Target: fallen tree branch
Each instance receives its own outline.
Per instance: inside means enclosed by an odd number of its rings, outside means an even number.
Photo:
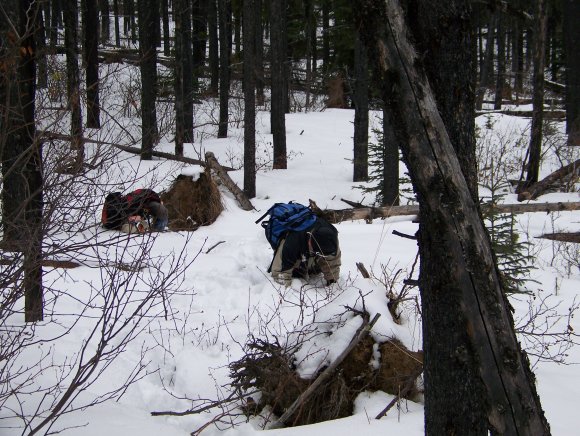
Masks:
[[[490,110],[488,111],[478,111],[475,116],[476,117],[489,114],[500,114],[519,117],[531,118],[534,112],[530,110]],[[566,112],[563,110],[553,110],[549,111],[544,111],[544,117],[547,119],[562,120],[566,118]]]
[[[526,187],[520,192],[518,194],[518,201],[534,199],[542,194],[557,182],[570,175],[577,178],[580,174],[580,158],[574,162],[559,169],[538,182]]]
[[[356,264],[357,268],[361,274],[363,278],[367,278],[366,279],[370,278],[370,275],[368,271],[362,262],[357,262]]]
[[[218,242],[208,249],[205,253],[206,254],[210,253],[213,249],[220,245],[221,244],[226,242],[224,241],[223,240]]]
[[[350,220],[370,220],[374,218],[385,218],[397,216],[405,216],[409,215],[415,217],[419,214],[419,205],[406,205],[404,206],[396,206],[356,208],[335,210],[331,209],[321,210],[317,213],[331,223],[337,223]],[[580,210],[580,202],[557,202],[553,203],[536,203],[514,204],[499,204],[495,205],[481,204],[482,208],[491,208],[494,212],[501,213],[512,213],[517,214],[521,213],[567,211]],[[311,204],[315,204],[311,199]]]
[[[568,233],[560,232],[558,233],[544,234],[538,237],[539,238],[553,240],[563,242],[569,242],[580,243],[580,232]]]
[[[153,156],[194,165],[206,166],[206,161],[195,159],[154,150],[152,153]],[[92,138],[82,138],[82,143],[90,143],[108,145],[112,146],[120,150],[137,155],[141,155],[142,151],[140,148],[127,146],[109,142],[91,139]],[[71,137],[70,135],[47,131],[42,133],[42,137],[47,139],[56,140],[70,141]],[[225,171],[233,170],[233,168],[223,167]]]
[[[247,211],[255,209],[250,201],[244,193],[235,183],[229,176],[223,167],[219,163],[212,152],[207,152],[205,155],[207,165],[216,172],[217,175],[229,191],[233,194],[241,208]]]
[[[370,331],[380,316],[378,312],[370,322],[365,320],[347,347],[318,377],[294,402],[284,413],[281,417],[270,426],[269,429],[275,429],[283,427],[285,423],[294,413],[332,374],[340,364],[348,355],[352,350]]]

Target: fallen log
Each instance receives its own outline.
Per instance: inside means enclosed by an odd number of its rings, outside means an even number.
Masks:
[[[185,163],[195,165],[206,166],[206,161],[176,155],[169,153],[157,151],[153,150],[152,156]],[[86,137],[82,139],[82,143],[90,143],[108,145],[112,146],[120,150],[137,155],[141,155],[142,151],[140,148],[136,147],[127,146],[105,141],[97,140]],[[46,131],[41,136],[49,140],[56,140],[71,141],[71,135]],[[233,168],[225,167],[221,167],[226,171],[234,170]]]
[[[538,237],[539,238],[558,241],[563,242],[569,242],[580,243],[580,232],[568,233],[562,232],[558,233],[545,234]]]
[[[530,110],[490,110],[488,111],[478,111],[475,116],[476,117],[489,114],[501,114],[518,117],[531,118],[534,112]],[[545,119],[560,120],[564,120],[566,117],[566,112],[563,110],[551,110],[549,111],[544,111],[543,115]]]
[[[229,191],[233,194],[241,208],[247,211],[252,210],[255,208],[250,201],[244,193],[235,183],[229,176],[223,167],[219,163],[212,152],[207,152],[205,155],[207,165],[216,172],[217,175],[224,184]]]
[[[524,188],[525,189],[518,193],[518,201],[528,200],[536,198],[545,192],[556,183],[568,176],[576,179],[580,174],[580,158],[574,162],[561,168],[547,176],[542,180],[529,186]]]
[[[332,223],[337,223],[352,220],[365,220],[369,222],[376,218],[385,218],[397,216],[417,216],[419,212],[419,205],[405,205],[403,206],[371,207],[344,209],[335,210],[331,209],[322,210],[318,208],[313,208],[314,211],[323,218]],[[512,213],[517,214],[521,213],[565,211],[580,210],[580,202],[557,202],[555,203],[537,203],[515,204],[500,204],[494,205],[482,204],[481,208],[492,208],[495,213]],[[314,201],[310,200],[311,204],[316,204]]]

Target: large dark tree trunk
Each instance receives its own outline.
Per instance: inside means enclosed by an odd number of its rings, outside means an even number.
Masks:
[[[50,36],[49,40],[51,49],[55,49],[58,42],[58,28],[62,26],[62,6],[60,0],[51,0],[51,13]]]
[[[120,36],[119,15],[119,9],[118,0],[114,0],[113,2],[114,18],[114,23],[115,41],[115,45],[120,48]]]
[[[287,48],[285,44],[286,22],[286,0],[273,0],[270,5],[271,45],[271,129],[273,136],[273,169],[287,169],[287,163],[285,116],[288,96],[287,89],[285,85],[286,70]]]
[[[534,37],[533,76],[533,109],[527,169],[526,180],[522,187],[526,187],[539,181],[539,175],[543,134],[543,124],[544,116],[543,112],[544,98],[544,82],[545,50],[547,25],[546,4],[546,0],[537,0],[536,20]]]
[[[380,199],[382,206],[394,206],[399,205],[399,145],[397,136],[394,131],[394,116],[393,112],[394,108],[390,107],[390,103],[387,100],[383,104],[383,113],[382,128],[383,132],[382,151],[382,175]],[[385,100],[389,97],[384,93]]]
[[[580,3],[576,0],[564,0],[564,44],[566,68],[566,131],[568,134],[568,141],[570,145],[580,146],[580,26],[578,25],[580,18]]]
[[[192,50],[191,23],[191,13],[190,2],[187,0],[174,0],[175,40],[175,99],[176,121],[175,154],[178,156],[183,156],[184,148],[184,143],[193,143],[193,73]]]
[[[205,62],[205,58],[207,38],[208,8],[208,0],[193,0],[192,7],[192,48],[193,54],[192,59],[193,77],[195,92],[199,94],[199,79],[202,75]]]
[[[231,46],[230,44],[231,26],[231,13],[230,0],[218,0],[219,30],[220,55],[219,82],[219,94],[220,106],[218,132],[218,138],[225,138],[228,134],[229,112],[230,65]]]
[[[38,25],[38,31],[35,32],[36,53],[37,75],[37,86],[40,88],[46,88],[48,84],[47,44],[46,42],[47,30],[46,23],[50,23],[50,4],[47,2],[39,5],[38,15],[37,19]]]
[[[208,29],[209,47],[208,54],[210,82],[209,89],[209,94],[214,97],[218,95],[219,85],[219,54],[218,31],[218,17],[217,0],[208,0]]]
[[[354,68],[355,72],[353,97],[355,108],[353,146],[354,150],[353,167],[353,182],[368,181],[368,139],[369,117],[368,113],[369,107],[369,86],[368,63],[365,46],[361,42],[358,32],[356,31],[354,53]]]
[[[36,137],[35,114],[36,67],[35,62],[36,50],[34,34],[38,29],[39,4],[30,0],[13,0],[3,3],[5,14],[0,14],[0,59],[3,69],[0,79],[0,156],[2,163],[2,208],[3,246],[5,250],[21,251],[24,257],[23,266],[24,274],[22,286],[24,290],[25,322],[32,322],[43,320],[42,257],[42,145]]]
[[[441,116],[446,126],[448,135],[457,154],[465,178],[474,201],[478,202],[477,177],[477,164],[475,158],[475,116],[474,107],[476,98],[474,93],[476,72],[475,45],[473,27],[470,17],[469,0],[452,0],[445,2],[433,0],[410,0],[416,7],[416,13],[411,13],[411,17],[413,32],[420,50],[428,55],[424,56],[424,67],[434,93]],[[454,25],[445,25],[450,20]],[[432,38],[435,33],[438,38]]]
[[[488,237],[478,210],[478,206],[464,174],[470,176],[470,170],[461,165],[438,108],[441,102],[437,100],[426,77],[418,67],[420,63],[417,53],[425,53],[411,46],[400,6],[396,0],[357,0],[355,10],[357,25],[369,47],[369,57],[373,65],[384,73],[388,70],[391,81],[391,102],[394,108],[396,131],[420,206],[419,246],[421,258],[420,286],[422,305],[424,346],[425,428],[427,435],[487,435],[489,430],[494,434],[516,435],[523,434],[545,435],[549,432],[526,357],[521,350],[515,334],[511,312],[502,289]],[[465,1],[421,3],[417,6],[430,6],[431,17],[420,17],[440,21],[438,14],[449,14],[441,34],[464,28],[463,22]],[[471,66],[456,60],[456,65],[465,75]],[[474,89],[456,87],[459,93],[471,93]],[[461,59],[460,38],[457,42],[458,59]],[[428,52],[422,59],[432,57]]]
[[[256,117],[255,96],[255,24],[254,20],[260,18],[256,13],[256,0],[243,0],[243,75],[244,79],[243,83],[244,87],[244,194],[250,199],[256,197],[256,165],[255,160],[256,152],[255,129],[255,115]]]
[[[490,16],[487,28],[485,55],[480,61],[480,66],[479,83],[477,93],[477,109],[481,110],[483,105],[483,101],[487,90],[490,86],[493,70],[494,48],[494,38],[497,22],[499,18],[499,13],[496,13]]]
[[[169,5],[168,0],[161,0],[162,25],[163,41],[163,52],[164,56],[169,57],[171,53],[170,29],[169,10]],[[173,6],[173,7],[175,11],[175,6]]]
[[[516,95],[516,102],[518,102],[519,98],[523,91],[523,61],[524,57],[523,50],[523,42],[524,42],[521,22],[514,18],[512,29],[512,73],[514,77],[513,85],[513,89]]]
[[[63,13],[65,28],[65,42],[67,74],[67,88],[68,108],[71,114],[71,147],[73,155],[70,162],[67,166],[67,171],[77,172],[81,170],[84,160],[84,150],[82,120],[81,102],[80,97],[80,79],[78,61],[78,9],[76,1],[68,1],[64,3]]]
[[[263,0],[255,0],[256,2],[255,36],[255,60],[256,82],[256,96],[257,104],[261,106],[264,104],[265,99],[264,86],[265,88],[264,71],[264,51],[263,28],[262,14],[263,6]]]
[[[328,73],[330,69],[330,14],[331,0],[322,0],[322,56],[323,70],[324,74]]]
[[[98,24],[98,19],[97,0],[85,0],[83,14],[83,24],[85,28],[84,54],[86,67],[87,107],[87,127],[92,128],[100,128],[99,84],[98,37],[99,37]],[[108,7],[106,19],[108,20]],[[106,30],[108,31],[108,25]]]
[[[154,146],[158,140],[157,118],[155,105],[157,92],[157,68],[156,39],[157,4],[157,0],[139,0],[138,6],[139,22],[139,44],[140,56],[141,90],[142,148],[141,160],[151,160]]]
[[[38,31],[37,20],[39,9],[39,3],[32,0],[19,0],[20,22],[20,33],[23,37],[21,47],[26,48],[25,53],[21,50],[19,81],[19,91],[24,124],[21,127],[21,139],[25,153],[24,167],[27,195],[24,208],[24,223],[27,234],[24,257],[25,322],[34,322],[43,320],[42,250],[42,212],[43,208],[42,145],[36,136],[35,119],[35,81],[36,77],[34,32]]]
[[[110,9],[109,0],[98,0],[99,4],[100,17],[100,23],[101,25],[99,35],[100,33],[100,38],[103,45],[109,43],[110,33]]]
[[[500,16],[498,20],[497,29],[497,47],[498,51],[497,56],[497,63],[496,80],[494,104],[494,110],[500,110],[502,106],[505,84],[506,62],[506,31],[505,27],[506,21],[506,17]]]

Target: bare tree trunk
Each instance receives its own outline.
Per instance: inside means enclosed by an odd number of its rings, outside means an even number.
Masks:
[[[48,84],[47,43],[46,45],[47,28],[47,16],[50,24],[50,6],[48,2],[44,3],[39,5],[37,21],[38,23],[38,29],[35,33],[36,54],[37,74],[37,84],[39,88],[46,88]]]
[[[255,38],[255,58],[256,80],[256,98],[258,106],[263,106],[265,99],[264,86],[265,88],[264,73],[264,51],[263,28],[262,12],[263,8],[263,0],[256,0]]]
[[[209,87],[210,95],[214,97],[218,95],[219,85],[219,57],[218,30],[218,13],[216,0],[209,0],[208,9],[208,20],[209,54],[209,63],[210,85]]]
[[[156,20],[158,8],[158,4],[156,0],[139,0],[138,4],[139,24],[139,44],[140,60],[141,82],[141,98],[142,142],[141,147],[142,151],[141,160],[151,160],[154,146],[158,140],[157,117],[155,104],[157,92],[157,66],[156,43]]]
[[[273,169],[287,169],[287,163],[286,136],[285,118],[288,96],[285,84],[287,52],[287,48],[285,44],[286,20],[286,0],[273,0],[270,6],[271,42],[271,129],[273,136]]]
[[[394,131],[394,119],[393,110],[387,102],[383,102],[383,112],[382,129],[383,133],[382,150],[382,164],[383,168],[382,177],[381,202],[381,206],[395,206],[399,205],[399,144],[397,136]]]
[[[526,180],[522,187],[526,187],[538,181],[540,167],[543,132],[544,110],[543,111],[544,99],[544,77],[545,55],[545,49],[547,22],[546,7],[546,0],[537,0],[536,24],[534,38],[534,73],[533,110],[530,141],[529,148],[529,158],[527,166],[527,171]]]
[[[104,45],[108,43],[110,36],[110,6],[108,0],[98,0],[101,20],[100,23],[101,25],[99,34],[100,34],[101,43]]]
[[[184,143],[193,143],[193,77],[191,13],[190,2],[187,0],[174,0],[175,42],[175,99],[176,121],[175,154],[178,156],[183,156],[184,150]]]
[[[193,0],[191,13],[192,33],[192,62],[193,88],[194,94],[199,94],[199,79],[202,75],[205,61],[205,57],[207,38],[208,4],[208,0]]]
[[[85,28],[84,54],[85,58],[86,68],[87,108],[87,127],[92,128],[100,128],[99,84],[98,40],[99,36],[98,19],[97,0],[85,0],[83,14],[83,24]],[[108,15],[105,17],[108,22]],[[101,5],[104,2],[100,0]],[[106,30],[108,33],[108,25]]]
[[[259,14],[256,14],[256,4],[255,0],[243,0],[243,45],[244,49],[243,54],[244,98],[244,194],[249,198],[254,198],[256,195],[256,165],[255,158],[256,154],[255,125],[256,108],[255,105],[255,87],[256,83],[255,78],[255,25],[254,20],[259,18]]]
[[[66,171],[77,172],[81,170],[84,160],[84,145],[82,140],[83,136],[81,104],[80,95],[80,82],[78,60],[78,9],[76,1],[69,1],[64,4],[63,14],[65,26],[65,41],[67,73],[67,86],[68,108],[71,113],[71,145],[72,153],[71,162],[67,166]]]
[[[119,15],[119,11],[118,0],[114,0],[113,2],[114,18],[115,44],[118,47],[120,47],[120,36]]]
[[[36,55],[35,34],[38,30],[38,21],[40,10],[40,4],[32,0],[14,0],[4,4],[4,13],[0,14],[0,62],[3,66],[3,73],[0,77],[0,156],[2,163],[2,207],[3,249],[22,251],[24,276],[21,285],[23,289],[25,316],[25,322],[35,322],[43,319],[42,250],[42,207],[43,203],[42,154],[42,144],[36,136],[35,115],[36,71],[35,59]]]
[[[171,52],[170,29],[169,26],[169,7],[168,0],[161,0],[162,23],[163,25],[163,50],[164,56],[170,57]],[[174,10],[175,13],[175,6],[173,6]],[[172,3],[175,4],[175,1]]]
[[[369,91],[368,61],[366,53],[366,48],[362,43],[357,31],[355,36],[354,59],[354,67],[355,71],[353,100],[355,105],[353,147],[354,151],[353,164],[353,182],[368,181],[368,139],[369,117],[368,113],[369,107],[369,99],[368,95]]]
[[[497,57],[497,61],[496,84],[495,89],[494,110],[501,110],[504,95],[506,64],[506,36],[505,23],[506,19],[502,16],[500,16],[497,23],[497,44],[498,50]]]
[[[218,0],[219,11],[219,33],[220,53],[219,76],[219,92],[220,110],[219,115],[218,138],[224,138],[228,136],[229,110],[230,67],[230,63],[231,47],[230,42],[231,36],[231,13],[230,0]]]
[[[419,241],[422,270],[420,284],[422,301],[425,362],[426,415],[425,428],[428,435],[454,434],[469,435],[487,435],[487,427],[495,434],[515,435],[520,434],[549,435],[549,426],[543,414],[527,359],[521,350],[515,334],[510,310],[502,290],[487,233],[438,109],[427,78],[416,67],[419,63],[417,53],[408,41],[403,12],[397,0],[357,0],[355,8],[356,21],[369,47],[369,56],[378,70],[391,72],[393,100],[396,104],[397,124],[406,140],[401,142],[403,154],[420,204],[420,223]],[[433,363],[450,374],[462,373],[460,380],[451,379],[443,372],[434,370]],[[477,406],[478,410],[466,410],[465,405]],[[442,409],[440,404],[452,404],[452,408]],[[460,327],[455,330],[440,330],[446,327]]]
[[[568,141],[569,145],[580,146],[580,27],[578,23],[580,19],[580,2],[573,0],[564,0],[564,44],[566,68],[566,131],[568,134]]]
[[[490,80],[493,70],[494,46],[494,36],[498,17],[497,12],[491,15],[487,29],[486,45],[484,58],[481,62],[478,90],[477,93],[477,109],[480,110],[482,109],[485,93],[489,87],[491,81]]]

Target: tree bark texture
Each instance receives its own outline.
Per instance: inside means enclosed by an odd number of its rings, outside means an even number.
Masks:
[[[205,58],[207,39],[207,28],[208,6],[209,0],[193,0],[191,13],[192,15],[192,55],[193,80],[194,90],[197,94],[199,91],[199,79],[202,75]]]
[[[142,139],[141,147],[142,151],[141,160],[151,160],[154,146],[157,142],[158,138],[157,119],[156,109],[155,105],[157,92],[157,69],[156,36],[157,0],[138,0],[139,30],[140,69],[141,75],[141,99]]]
[[[256,80],[256,94],[257,104],[260,106],[264,105],[265,98],[265,94],[264,90],[265,86],[264,59],[264,50],[263,27],[262,13],[263,9],[263,0],[255,0],[256,4],[255,8],[256,8],[255,31],[255,58]]]
[[[255,208],[250,201],[243,192],[235,183],[229,176],[223,167],[219,163],[212,152],[205,153],[206,163],[215,172],[222,182],[227,189],[233,194],[241,208],[247,211],[252,210]]]
[[[401,7],[396,0],[357,0],[355,10],[357,23],[369,48],[369,56],[376,68],[390,72],[393,81],[392,101],[396,103],[397,133],[403,135],[402,150],[420,205],[419,245],[421,260],[420,286],[422,302],[425,367],[425,427],[427,435],[487,435],[488,428],[495,434],[513,435],[526,434],[542,435],[549,434],[549,427],[543,413],[526,356],[522,353],[515,335],[511,313],[500,283],[489,240],[471,191],[436,104],[427,78],[420,68],[416,50],[410,45]]]
[[[475,156],[475,123],[474,119],[476,60],[474,51],[475,39],[469,0],[454,0],[443,2],[435,0],[410,0],[413,5],[409,14],[418,50],[423,54],[424,66],[427,77],[433,90],[436,103],[459,161],[463,173],[474,201],[478,202],[477,167]],[[439,35],[435,39],[432,35]],[[493,35],[494,29],[490,29]]]
[[[100,128],[99,84],[98,40],[99,36],[97,0],[85,0],[84,5],[83,18],[85,29],[84,53],[86,66],[87,120],[87,127],[92,128]],[[98,2],[103,4],[102,0]],[[108,14],[106,18],[108,23]],[[106,30],[108,33],[108,25]]]
[[[271,130],[273,137],[273,169],[287,169],[287,157],[285,115],[288,97],[285,83],[287,52],[287,48],[285,44],[286,20],[285,16],[286,12],[286,0],[272,0],[270,7],[271,42]]]
[[[368,133],[369,123],[369,86],[368,63],[365,47],[356,31],[354,50],[355,75],[354,82],[354,102],[355,106],[353,146],[354,151],[353,162],[353,182],[368,181],[368,141],[369,137]]]
[[[364,220],[370,222],[375,219],[380,219],[397,216],[415,216],[419,215],[420,211],[419,205],[402,205],[400,206],[368,207],[360,207],[344,209],[332,209],[320,210],[320,214],[331,223],[336,223],[353,220]],[[525,213],[532,213],[536,212],[543,213],[580,210],[580,202],[558,202],[556,203],[540,203],[498,204],[494,205],[484,204],[481,205],[482,211],[491,208],[494,213],[510,213],[514,214]]]
[[[42,145],[36,136],[35,117],[36,68],[35,61],[36,53],[35,34],[38,30],[38,15],[40,11],[40,4],[31,0],[15,0],[4,4],[6,15],[0,15],[0,62],[3,68],[0,79],[0,155],[2,162],[2,207],[3,249],[22,252],[24,276],[21,284],[24,291],[25,322],[35,322],[43,319],[42,252],[42,212],[43,208]]]
[[[64,3],[63,14],[65,29],[65,41],[66,55],[67,77],[67,88],[68,108],[71,114],[71,145],[72,153],[71,162],[72,166],[71,171],[76,172],[81,170],[84,159],[84,145],[82,141],[83,134],[82,123],[82,116],[80,94],[80,76],[78,62],[78,8],[76,0]]]
[[[109,0],[98,0],[98,5],[100,13],[100,31],[99,33],[101,42],[103,45],[108,43],[110,36],[110,9]]]
[[[382,149],[382,164],[383,168],[382,172],[381,193],[381,206],[395,206],[399,205],[399,144],[397,136],[394,131],[394,116],[393,112],[394,108],[390,107],[387,103],[383,102],[383,111],[382,130],[383,134]]]
[[[243,50],[244,104],[244,192],[247,198],[254,198],[256,195],[256,141],[255,136],[256,130],[255,125],[256,109],[255,105],[256,101],[255,92],[256,85],[255,74],[255,19],[259,19],[259,14],[256,14],[256,4],[255,0],[243,0]]]
[[[231,45],[231,11],[230,0],[218,0],[219,30],[220,59],[219,60],[219,98],[220,104],[218,132],[218,138],[225,138],[228,134],[229,112],[230,65]]]
[[[192,45],[191,9],[187,0],[174,0],[175,42],[175,100],[176,122],[175,153],[178,156],[183,156],[184,150],[184,143],[193,143],[193,78]]]
[[[570,145],[580,146],[580,27],[578,23],[580,19],[580,3],[576,0],[564,0],[564,44],[566,68],[566,131],[568,134],[568,141]]]
[[[163,52],[164,56],[169,57],[171,53],[170,28],[169,11],[169,7],[168,0],[161,0],[162,25],[163,41]],[[174,11],[176,7],[173,5]]]
[[[210,82],[209,90],[211,95],[215,97],[218,95],[219,87],[219,53],[218,30],[218,12],[216,0],[208,0],[208,30],[209,46],[208,55]]]
[[[544,75],[546,36],[547,27],[546,0],[537,0],[535,30],[534,34],[533,77],[533,110],[531,128],[531,134],[529,146],[529,157],[527,165],[526,186],[538,182],[540,169],[543,132],[544,110]]]

